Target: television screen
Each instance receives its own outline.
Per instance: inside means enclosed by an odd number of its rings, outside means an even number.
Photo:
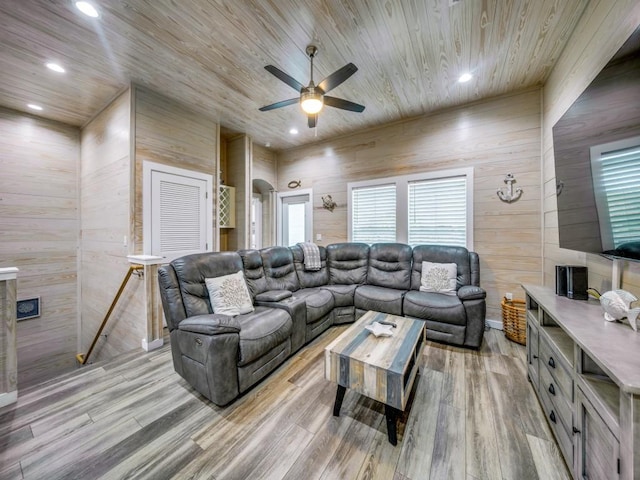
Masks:
[[[553,133],[559,237],[559,247],[618,258],[640,261],[640,27],[554,126]]]

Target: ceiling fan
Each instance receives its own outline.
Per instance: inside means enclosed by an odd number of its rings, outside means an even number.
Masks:
[[[352,63],[347,64],[330,75],[315,86],[313,79],[313,61],[318,51],[317,46],[309,45],[305,50],[310,59],[310,81],[307,87],[273,65],[264,66],[266,70],[291,87],[300,92],[300,96],[268,105],[258,109],[263,112],[291,105],[299,102],[303,111],[308,115],[308,128],[313,128],[317,125],[318,114],[324,105],[355,112],[364,112],[365,106],[347,100],[326,95],[330,91],[344,82],[357,71],[357,67]]]

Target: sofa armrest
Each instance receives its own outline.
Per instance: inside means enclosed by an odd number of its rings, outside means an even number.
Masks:
[[[461,301],[481,299],[486,299],[486,294],[485,290],[479,287],[471,285],[466,285],[461,287],[457,292],[458,297]]]
[[[200,315],[189,317],[179,323],[179,330],[184,331],[208,335],[215,335],[229,333],[239,333],[241,328],[239,322],[234,318],[226,315],[216,314],[209,314],[205,315]]]
[[[270,290],[261,293],[255,296],[255,301],[260,302],[278,302],[292,296],[292,292],[287,290]]]
[[[291,337],[291,351],[294,352],[304,345],[306,332],[306,301],[302,298],[290,295],[279,301],[260,301],[257,295],[254,305],[285,310],[290,316],[293,323],[293,329]],[[281,291],[290,292],[286,290],[276,290]]]

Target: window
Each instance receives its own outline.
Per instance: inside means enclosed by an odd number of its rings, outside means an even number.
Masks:
[[[423,244],[434,244],[466,246],[467,196],[466,175],[452,177],[438,178],[409,182],[409,196],[408,243],[412,245]]]
[[[439,244],[464,246],[473,250],[473,194],[473,169],[460,169],[438,172],[433,172],[353,183],[348,184],[349,206],[349,240],[367,243],[386,242],[400,242],[412,245],[423,244]]]
[[[636,137],[591,148],[591,156],[595,197],[604,249],[613,249],[626,242],[635,241],[640,237],[640,164],[640,137]]]
[[[369,243],[382,242],[394,242],[396,237],[396,187],[394,183],[389,185],[376,185],[368,187],[361,187],[352,189],[352,241]]]

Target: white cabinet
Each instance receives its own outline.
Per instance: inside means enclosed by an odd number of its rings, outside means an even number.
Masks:
[[[219,196],[219,228],[235,228],[236,224],[235,205],[235,187],[220,185]]]

